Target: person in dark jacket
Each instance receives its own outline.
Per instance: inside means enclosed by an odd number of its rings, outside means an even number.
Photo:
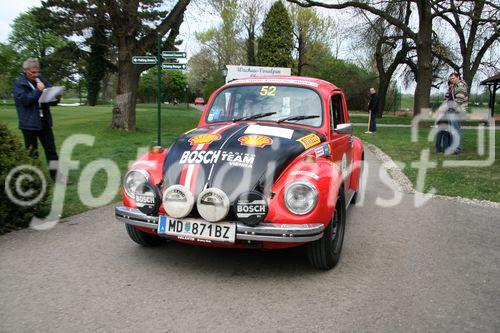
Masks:
[[[375,88],[371,87],[373,88],[370,88],[370,100],[368,106],[369,117],[368,126],[368,130],[364,133],[371,134],[376,133],[376,123],[375,119],[378,114],[379,110],[379,100]]]
[[[13,91],[14,98],[19,121],[18,127],[22,131],[26,148],[34,158],[38,158],[38,139],[43,147],[49,168],[50,175],[52,179],[62,183],[68,183],[68,181],[57,172],[57,167],[50,167],[51,164],[57,166],[58,158],[52,130],[52,116],[50,110],[50,105],[57,105],[60,99],[60,95],[56,102],[38,104],[38,100],[42,94],[43,90],[51,86],[47,80],[40,75],[40,65],[37,59],[29,58],[23,64],[23,72],[14,84]]]

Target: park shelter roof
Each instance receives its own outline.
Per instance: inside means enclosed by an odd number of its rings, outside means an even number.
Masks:
[[[481,82],[481,85],[488,85],[500,82],[500,72],[486,79]]]
[[[491,117],[493,118],[494,116],[495,109],[496,91],[500,86],[500,72],[493,76],[482,81],[480,85],[486,85],[488,88],[490,95],[488,106],[491,111],[490,112]]]

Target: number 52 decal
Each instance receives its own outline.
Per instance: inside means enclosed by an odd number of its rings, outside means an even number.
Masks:
[[[265,96],[275,96],[276,92],[276,86],[262,86],[260,91],[260,95]]]

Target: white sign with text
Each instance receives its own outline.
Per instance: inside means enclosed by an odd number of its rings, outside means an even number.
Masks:
[[[227,65],[226,67],[228,71],[226,78],[226,83],[236,79],[261,76],[278,75],[291,75],[291,68],[273,67],[243,66],[245,65]]]

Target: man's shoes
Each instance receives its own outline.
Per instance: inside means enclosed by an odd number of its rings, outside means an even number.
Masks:
[[[363,133],[367,134],[373,134],[373,132],[369,131],[367,131]]]

